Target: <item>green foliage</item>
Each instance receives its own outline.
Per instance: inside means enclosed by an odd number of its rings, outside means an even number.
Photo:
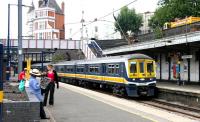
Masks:
[[[130,9],[127,7],[123,7],[118,15],[116,19],[115,26],[116,30],[120,32],[121,36],[124,37],[123,33],[124,32],[125,36],[128,36],[128,32],[135,33],[136,35],[139,31],[139,29],[142,25],[142,16],[137,14],[136,14],[134,9]],[[121,31],[123,30],[123,32]]]
[[[157,39],[164,37],[163,36],[162,29],[160,27],[156,27],[154,30],[156,40]]]
[[[173,21],[177,18],[182,19],[186,17],[192,16],[196,17],[200,16],[200,0],[160,0],[158,4],[159,4],[159,7],[155,12],[154,16],[150,19],[149,24],[150,27],[154,28],[158,26],[161,27],[163,26],[165,22],[169,22]]]
[[[66,52],[57,52],[57,53],[53,55],[52,60],[53,64],[54,63],[62,61],[70,60],[70,57],[69,56],[64,53]]]

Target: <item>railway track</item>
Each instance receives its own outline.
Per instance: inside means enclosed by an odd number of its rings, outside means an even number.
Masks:
[[[131,100],[135,101],[133,102],[143,103],[145,105],[151,106],[172,112],[180,114],[184,116],[190,117],[191,118],[200,119],[200,108],[196,108],[180,104],[174,102],[170,102],[159,99],[153,98],[147,98],[149,99],[143,98],[139,98],[139,99],[127,97],[119,96],[118,97],[128,100],[132,101]],[[101,89],[97,89],[85,87],[84,88],[92,90],[98,92],[112,96],[116,96],[117,97],[116,95],[112,94],[112,92],[108,90],[106,91]],[[77,86],[80,87],[82,86]]]
[[[166,110],[170,112],[173,112],[181,114],[185,116],[191,117],[193,118],[200,119],[200,109],[198,108],[196,108],[192,107],[179,104],[165,101],[163,100],[155,99],[153,99],[149,101],[140,101],[140,103],[144,103],[144,104],[148,105],[162,109]]]

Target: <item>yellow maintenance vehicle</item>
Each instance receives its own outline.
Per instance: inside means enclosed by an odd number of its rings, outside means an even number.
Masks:
[[[200,21],[200,17],[195,17],[189,16],[191,17],[187,17],[184,19],[177,20],[174,22],[167,22],[164,24],[163,29],[168,29],[177,27],[185,25],[192,24],[192,23]]]

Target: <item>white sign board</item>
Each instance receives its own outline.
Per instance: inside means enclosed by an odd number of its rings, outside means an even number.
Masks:
[[[183,54],[182,59],[187,59],[192,58],[192,55],[184,55]]]

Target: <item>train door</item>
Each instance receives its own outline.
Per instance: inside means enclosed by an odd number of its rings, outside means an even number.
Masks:
[[[129,76],[128,74],[129,78],[138,78],[138,74],[139,74],[138,70],[139,66],[138,65],[138,61],[136,60],[129,60],[129,67],[128,65]]]
[[[105,81],[106,71],[106,64],[104,62],[102,65],[102,81],[104,82]]]
[[[146,60],[145,63],[146,64],[145,69],[146,73],[146,77],[151,78],[151,77],[155,77],[155,64],[153,60]]]
[[[145,78],[145,60],[140,59],[139,61],[138,59],[138,65],[137,66],[138,68],[136,69],[139,69],[138,77],[141,78]]]

